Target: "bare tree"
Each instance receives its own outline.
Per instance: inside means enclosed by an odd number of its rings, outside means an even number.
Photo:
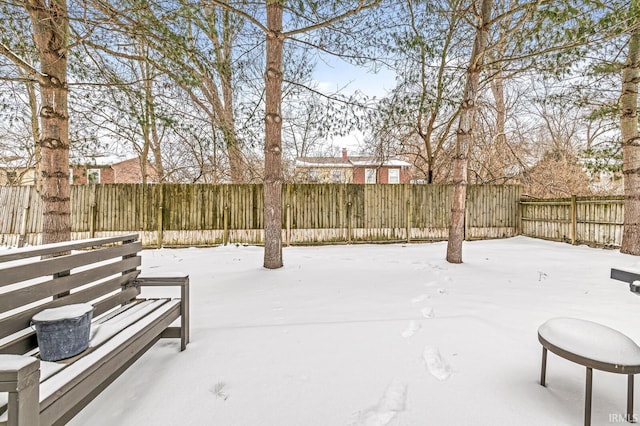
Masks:
[[[446,179],[450,169],[447,152],[452,139],[462,94],[460,79],[464,78],[464,72],[459,65],[460,57],[470,44],[468,31],[465,27],[465,15],[461,12],[464,2],[459,0],[442,0],[428,4],[423,1],[405,0],[398,5],[397,24],[389,24],[390,46],[397,83],[390,95],[382,100],[370,115],[373,129],[371,139],[377,144],[394,145],[396,152],[411,159],[417,172],[415,177],[427,183],[441,182]]]

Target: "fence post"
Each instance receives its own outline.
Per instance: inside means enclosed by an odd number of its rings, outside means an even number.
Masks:
[[[89,229],[89,237],[94,239],[95,235],[95,228],[96,214],[97,206],[95,202],[91,204],[90,208]]]
[[[523,207],[522,200],[520,199],[518,200],[517,209],[517,220],[516,227],[517,225],[516,231],[516,235],[522,235],[523,233],[523,219],[522,221],[523,215]]]
[[[287,203],[286,208],[286,246],[290,246],[291,232],[291,217],[290,219],[291,211],[291,205]]]
[[[89,220],[89,237],[94,239],[95,235],[95,227],[97,216],[97,209],[96,194],[97,186],[92,184],[92,190],[90,200],[91,202],[89,214],[90,215]]]
[[[411,243],[411,202],[408,198],[406,201],[406,234],[407,243]]]
[[[160,184],[159,187],[160,194],[159,195],[159,201],[157,223],[157,247],[158,249],[162,248],[163,240],[163,227],[164,205],[164,184]]]
[[[352,223],[351,219],[352,207],[352,203],[348,201],[347,206],[347,242],[350,244],[352,241]]]
[[[469,185],[466,185],[465,192],[465,199],[463,215],[464,219],[463,220],[463,240],[466,241],[470,240],[469,223],[469,217],[470,219],[469,210]]]
[[[20,233],[17,246],[19,247],[23,247],[26,241],[27,229],[28,223],[28,219],[30,207],[30,203],[31,191],[29,187],[28,192],[25,203],[23,209],[23,214],[21,224]]]
[[[571,195],[571,205],[570,209],[571,221],[570,235],[571,239],[571,244],[575,245],[577,242],[577,234],[576,236],[577,228],[577,202],[576,195]]]
[[[223,245],[225,245],[226,246],[229,242],[229,206],[225,205],[224,207],[223,214]]]

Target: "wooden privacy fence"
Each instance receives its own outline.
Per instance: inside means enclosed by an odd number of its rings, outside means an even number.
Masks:
[[[544,239],[568,242],[574,244],[586,244],[609,247],[620,247],[622,239],[624,214],[623,216],[624,198],[621,196],[593,197],[578,197],[574,196],[570,198],[532,200],[526,199],[521,200],[521,223],[520,227],[522,235]]]
[[[264,205],[262,185],[152,184],[107,184],[103,185],[72,185],[71,190],[71,206],[72,238],[104,237],[125,232],[139,232],[144,246],[183,246],[234,243],[263,244],[263,209]],[[451,200],[451,187],[446,185],[368,185],[346,184],[285,184],[283,188],[283,239],[286,244],[299,244],[408,241],[417,240],[442,240],[447,239]],[[515,185],[468,186],[465,233],[467,239],[501,238],[517,235],[520,188]],[[41,228],[41,201],[34,187],[0,187],[0,245],[16,245],[21,241],[31,244],[39,244]]]

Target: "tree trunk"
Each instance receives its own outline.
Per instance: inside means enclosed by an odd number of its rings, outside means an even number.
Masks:
[[[500,172],[503,176],[506,174],[505,169],[506,164],[508,164],[506,157],[506,149],[507,141],[505,128],[506,126],[506,106],[504,92],[504,77],[501,70],[495,70],[491,84],[491,88],[495,103],[496,115],[496,122],[494,154],[497,158],[493,159],[498,162]]]
[[[281,110],[283,47],[284,38],[282,32],[283,7],[280,0],[266,0],[267,20],[268,33],[266,35],[266,68],[265,79],[266,83],[265,124],[265,168],[264,191],[264,220],[265,240],[264,267],[271,269],[283,267],[282,252],[282,175],[281,148],[282,124]]]
[[[223,130],[225,143],[229,160],[229,164],[230,178],[232,183],[244,183],[246,180],[246,170],[247,168],[245,164],[244,157],[234,126],[232,116],[230,126],[227,130]]]
[[[491,13],[493,6],[493,0],[482,0],[479,21],[479,25],[476,29],[475,39],[466,75],[466,80],[456,138],[456,149],[453,164],[453,182],[451,214],[446,260],[451,263],[462,263],[462,245],[465,238],[464,229],[467,182],[468,156],[472,140],[473,125],[478,91],[480,74],[482,70],[490,26]]]
[[[625,197],[624,208],[624,225],[621,252],[640,256],[640,139],[638,129],[638,85],[640,81],[640,33],[635,25],[630,35],[628,54],[622,77],[622,92],[620,102],[620,121],[622,141],[623,159],[624,193]],[[632,0],[630,14],[635,17],[640,9],[640,0]]]
[[[42,244],[70,240],[70,198],[69,175],[69,144],[67,94],[68,90],[66,77],[67,71],[68,20],[66,0],[29,0],[24,4],[31,17],[35,41],[40,58],[42,75],[39,79],[41,102],[39,114],[41,125],[41,134],[38,142],[41,153],[41,170],[40,177],[42,182],[41,197],[43,204]]]

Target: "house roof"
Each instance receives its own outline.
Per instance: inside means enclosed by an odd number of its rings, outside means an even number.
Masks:
[[[349,156],[347,160],[341,157],[300,157],[296,158],[295,165],[296,167],[307,168],[348,168],[370,166],[410,167],[412,165],[404,160],[396,159],[379,160],[372,156]]]
[[[297,157],[295,163],[295,167],[313,167],[336,168],[352,168],[353,166],[350,162],[346,162],[342,157]]]
[[[412,165],[406,161],[398,159],[391,159],[381,160],[374,157],[351,157],[350,159],[351,163],[355,166],[388,166],[405,167],[409,167]]]

